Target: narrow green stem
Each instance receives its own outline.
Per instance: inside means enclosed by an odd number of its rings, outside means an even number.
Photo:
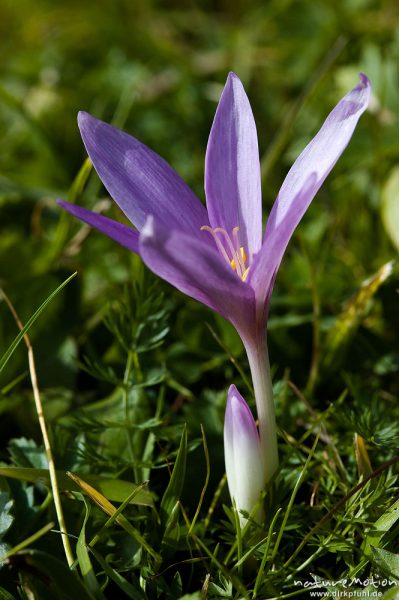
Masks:
[[[32,535],[27,538],[26,539],[9,550],[0,558],[0,564],[4,562],[4,561],[32,544],[38,539],[50,531],[54,526],[54,522],[50,522]]]
[[[256,339],[248,342],[244,342],[250,367],[253,383],[258,417],[260,441],[264,463],[264,469],[266,482],[270,480],[278,467],[278,457],[276,424],[270,368],[268,352],[265,334],[259,334]]]

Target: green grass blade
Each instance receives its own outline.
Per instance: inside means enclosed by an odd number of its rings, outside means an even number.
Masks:
[[[13,341],[0,360],[0,374],[3,369],[12,355],[15,350],[25,335],[42,312],[47,306],[64,287],[75,277],[77,273],[75,272],[70,276],[59,286],[55,289],[39,307],[29,319],[23,328],[18,334]],[[0,297],[1,295],[1,289],[0,291]]]
[[[350,573],[350,577],[355,577],[365,566],[373,556],[373,550],[380,548],[383,536],[394,526],[399,518],[399,500],[398,500],[390,506],[368,531],[362,545],[362,549],[364,556],[358,565],[353,568]]]
[[[187,450],[187,429],[185,425],[182,435],[179,449],[173,470],[172,475],[167,488],[162,498],[160,507],[161,511],[161,519],[165,524],[171,515],[176,504],[180,499],[181,494],[185,478]]]
[[[145,596],[143,591],[132,585],[119,573],[108,564],[107,562],[95,549],[91,548],[90,550],[104,571],[105,574],[126,594],[128,598],[135,600],[146,600],[146,596]]]
[[[131,504],[134,504],[153,507],[153,501],[151,493],[139,486],[127,481],[108,478],[95,475],[84,474],[83,476],[86,482],[94,486],[108,499],[117,502],[123,502],[128,496],[132,494]],[[35,482],[39,480],[43,481],[45,485],[50,485],[49,473],[47,469],[0,466],[0,476],[8,477],[22,481]],[[61,491],[81,491],[78,485],[73,481],[61,470],[57,470],[57,479]],[[133,493],[137,490],[137,495]]]
[[[76,547],[76,553],[84,583],[96,599],[100,600],[104,600],[105,598],[101,590],[94,571],[93,568],[86,543],[86,526],[91,510],[91,506],[83,496],[85,507],[85,514],[81,530],[78,539]]]
[[[14,596],[11,595],[8,591],[3,588],[0,588],[0,600],[16,600]]]
[[[37,573],[37,577],[40,577],[49,583],[46,584],[57,594],[53,597],[65,598],[65,590],[67,590],[70,598],[82,600],[94,600],[92,595],[83,584],[75,571],[71,571],[65,563],[46,552],[35,550],[28,550],[19,554],[21,567],[23,570],[24,566],[32,571]]]
[[[54,522],[50,522],[35,533],[24,540],[18,544],[8,550],[4,556],[0,557],[0,564],[8,558],[14,555],[32,544],[41,537],[50,531],[54,526]],[[1,600],[1,594],[0,599]]]

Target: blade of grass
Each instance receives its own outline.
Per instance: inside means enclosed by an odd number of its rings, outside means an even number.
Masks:
[[[85,514],[83,522],[76,546],[76,552],[79,565],[83,580],[88,589],[95,598],[101,600],[105,600],[105,597],[102,592],[93,569],[86,543],[86,526],[89,516],[90,516],[91,506],[84,496],[83,501],[85,505]]]
[[[51,245],[43,261],[44,265],[48,268],[60,255],[64,251],[68,236],[71,220],[67,212],[58,207],[59,208],[60,216],[53,236]],[[67,198],[69,202],[74,203],[79,199],[90,175],[93,170],[91,160],[86,158],[73,181],[68,191]]]
[[[72,550],[66,528],[58,484],[54,460],[46,423],[40,396],[36,371],[34,355],[30,340],[21,321],[14,307],[6,294],[2,291],[3,296],[9,309],[13,316],[16,323],[19,328],[27,348],[28,354],[29,369],[36,411],[45,449],[48,465],[52,492],[64,550],[69,567],[71,567],[74,562]],[[47,300],[52,297],[75,275],[73,275],[66,280]]]
[[[169,483],[161,501],[160,508],[161,518],[164,523],[166,523],[172,512],[176,504],[180,499],[185,477],[186,468],[187,446],[187,428],[184,426],[179,449]]]
[[[321,527],[327,522],[328,522],[335,513],[341,506],[345,505],[347,501],[361,489],[371,480],[379,475],[391,466],[399,462],[399,455],[396,456],[379,467],[368,477],[363,480],[358,484],[347,494],[336,503],[314,526],[304,537],[301,543],[297,547],[293,553],[284,564],[284,568],[286,568],[308,542],[314,534]]]
[[[93,538],[90,542],[89,545],[90,548],[93,548],[96,543],[98,542],[102,535],[113,523],[126,507],[128,505],[132,502],[135,497],[147,483],[145,482],[136,488],[122,503],[115,511],[105,523],[100,530]]]
[[[114,523],[117,518],[123,511],[133,500],[147,484],[147,482],[145,482],[140,485],[130,494],[124,500],[121,504],[109,518],[91,540],[88,545],[89,549],[92,549],[98,542],[107,529]],[[73,566],[76,566],[78,561],[76,560]]]
[[[253,594],[253,599],[256,599],[258,596],[258,591],[261,583],[263,579],[263,575],[273,535],[275,525],[279,515],[282,510],[281,506],[276,512],[270,524],[268,532],[267,540],[262,559],[256,579]]]
[[[90,551],[101,566],[104,572],[127,596],[133,600],[146,600],[146,596],[145,596],[143,591],[136,587],[133,587],[123,576],[110,566],[104,558],[94,549],[90,547]]]
[[[205,553],[216,566],[219,571],[229,580],[230,580],[245,600],[249,600],[248,591],[240,580],[228,570],[226,566],[217,559],[208,548],[206,544],[197,536],[193,534],[193,538],[198,545]]]
[[[125,480],[118,480],[94,475],[84,474],[85,481],[94,486],[111,501],[120,502],[124,502],[127,497],[131,498],[131,502],[135,504],[152,507],[154,505],[151,493],[145,489],[145,484],[136,485]],[[41,480],[46,485],[50,484],[49,471],[46,469],[0,466],[0,476],[8,477],[22,481],[35,482]],[[66,475],[62,470],[56,470],[58,484],[60,489],[68,492],[82,489],[70,479]]]
[[[217,504],[219,500],[227,481],[227,477],[225,473],[221,479],[218,485],[210,505],[206,516],[204,522],[204,534],[207,529],[210,523]]]
[[[118,511],[111,502],[86,482],[75,474],[67,471],[67,475],[83,490],[102,511],[112,517]],[[157,563],[161,563],[161,557],[147,542],[136,528],[132,526],[130,522],[121,514],[116,516],[116,522],[130,535],[140,544],[145,548],[148,553],[152,556]]]
[[[271,557],[270,562],[273,563],[278,551],[280,543],[281,542],[285,527],[295,499],[301,485],[303,481],[311,460],[313,456],[320,437],[321,429],[319,429],[310,452],[307,458],[304,466],[296,482],[293,490],[285,513],[283,519],[277,538]]]
[[[47,580],[48,589],[52,591],[51,598],[58,599],[65,598],[77,600],[95,600],[92,595],[83,584],[76,570],[71,571],[65,562],[44,551],[27,549],[20,552],[18,556],[21,566],[25,570],[27,569],[36,576],[31,581]],[[41,596],[34,594],[35,600]]]
[[[6,552],[0,559],[0,564],[23,549],[29,546],[41,537],[51,530],[54,526],[54,522],[50,522],[39,530]]]
[[[206,464],[206,476],[204,485],[201,492],[200,497],[196,511],[190,527],[188,533],[188,537],[194,528],[197,519],[201,508],[206,491],[208,486],[210,474],[210,465],[209,454],[205,434],[203,427],[201,423],[201,429],[204,452]]]
[[[13,353],[30,328],[42,312],[47,306],[62,289],[78,274],[75,272],[69,277],[58,287],[53,291],[28,320],[4,354],[0,360],[0,372],[2,371]],[[4,298],[10,308],[9,302],[3,290],[0,287],[0,297]]]

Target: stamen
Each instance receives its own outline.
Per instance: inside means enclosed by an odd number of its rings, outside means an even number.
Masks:
[[[233,258],[231,259],[230,264],[234,261],[235,265],[231,265],[233,271],[237,271],[237,273],[241,278],[243,273],[243,272],[241,268],[241,264],[239,260],[237,265],[237,253],[235,248],[234,247],[229,235],[226,230],[221,228],[222,227],[215,227],[217,228],[213,231],[220,233],[224,236],[230,251]]]
[[[244,281],[245,281],[247,277],[248,273],[250,269],[250,267],[247,267],[244,272],[241,278],[243,282]]]
[[[244,247],[241,246],[240,250],[240,254],[241,258],[240,264],[243,263],[243,267],[241,267],[244,271],[245,269],[246,256],[245,252]],[[235,269],[236,271],[236,260],[232,258],[231,265],[234,271]],[[237,257],[236,253],[235,256],[236,257]]]
[[[216,234],[216,228],[215,230],[208,226],[203,226],[199,229],[201,230],[208,231],[212,236],[219,250],[226,262],[230,265],[231,261],[226,252],[222,243],[219,239]]]
[[[211,228],[210,226],[205,225],[200,228],[203,231],[208,231],[212,236],[219,251],[224,259],[231,267],[234,272],[235,271],[242,281],[246,280],[250,267],[246,267],[247,258],[244,247],[240,245],[238,231],[239,233],[239,226],[233,228],[232,233],[233,241],[225,229],[219,227],[215,228]],[[217,234],[221,234],[224,238],[227,249]],[[232,254],[230,258],[227,250]]]
[[[246,257],[244,247],[240,246],[239,235],[238,237],[239,228],[238,226],[233,228],[232,233],[236,251],[236,256],[241,268],[242,273],[241,277],[242,277],[245,271],[245,267]]]

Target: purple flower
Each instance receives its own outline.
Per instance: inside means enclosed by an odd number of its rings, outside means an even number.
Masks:
[[[260,441],[254,418],[247,404],[234,385],[230,385],[228,393],[225,416],[224,437],[224,447],[226,471],[230,494],[238,510],[244,510],[250,513],[260,499],[260,495],[266,483]],[[240,523],[242,528],[246,523],[247,519],[240,514]],[[262,513],[261,506],[255,516],[258,520]]]
[[[151,270],[183,292],[207,305],[230,321],[240,334],[247,352],[254,384],[266,478],[270,478],[277,466],[277,450],[274,413],[266,343],[266,324],[269,303],[275,277],[289,239],[313,198],[350,140],[358,120],[367,106],[370,94],[370,83],[365,75],[360,75],[360,83],[341,100],[327,118],[319,132],[298,157],[285,179],[269,216],[263,238],[260,171],[256,126],[248,99],[239,78],[230,72],[216,112],[208,143],[205,164],[205,186],[207,209],[178,175],[165,161],[135,138],[85,113],[79,113],[79,128],[88,153],[100,178],[110,194],[137,230],[77,206],[61,201],[60,205],[74,215],[140,255]]]

